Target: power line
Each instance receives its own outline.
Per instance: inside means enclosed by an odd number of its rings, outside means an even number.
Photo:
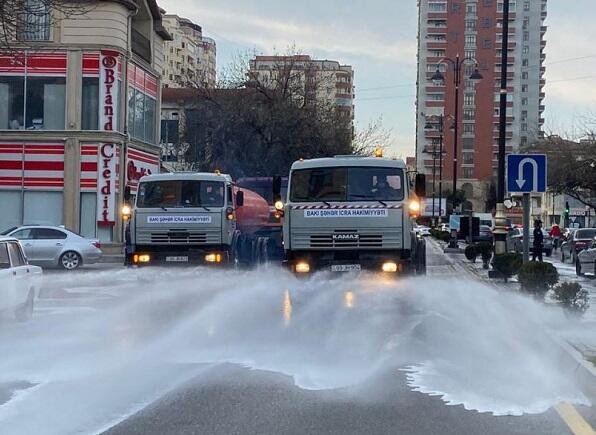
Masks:
[[[569,62],[580,60],[582,60],[596,57],[596,54],[591,54],[593,55],[590,55],[579,57],[564,59],[557,61],[556,61],[545,63],[545,65],[551,65]]]

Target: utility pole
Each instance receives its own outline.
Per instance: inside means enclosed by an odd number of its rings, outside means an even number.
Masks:
[[[502,254],[506,252],[506,220],[504,203],[505,191],[505,170],[506,148],[507,102],[508,51],[509,33],[509,13],[510,7],[509,0],[503,0],[503,16],[501,56],[501,74],[500,97],[500,111],[498,161],[497,202],[494,236],[495,238],[495,254]]]

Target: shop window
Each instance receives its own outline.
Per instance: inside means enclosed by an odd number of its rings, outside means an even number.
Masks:
[[[64,77],[49,78],[31,77],[0,77],[0,129],[58,130],[65,130],[65,96],[66,82]],[[26,85],[26,98],[25,95],[25,83]]]
[[[0,129],[11,129],[15,130],[24,128],[24,85],[25,81],[24,77],[0,77]]]
[[[82,102],[82,130],[98,130],[99,126],[98,124],[99,114],[99,78],[95,77],[83,77]]]

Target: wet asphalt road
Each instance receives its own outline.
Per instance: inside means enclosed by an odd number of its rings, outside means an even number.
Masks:
[[[136,298],[159,278],[167,287],[168,275],[128,280],[119,266],[103,265],[96,271],[63,280],[61,274],[51,274],[37,307],[34,321],[26,325],[3,324],[0,334],[0,378],[0,433],[207,434],[573,434],[568,425],[552,407],[543,413],[500,417],[465,409],[463,405],[449,406],[439,397],[412,391],[403,370],[410,362],[407,357],[394,362],[386,361],[370,373],[360,367],[351,375],[342,364],[346,347],[360,352],[376,348],[348,333],[341,337],[336,361],[340,387],[310,389],[297,386],[297,378],[283,373],[302,373],[299,367],[286,367],[282,370],[252,369],[246,363],[202,362],[195,354],[185,355],[188,344],[186,332],[204,326],[194,320],[177,324],[175,318],[192,319],[188,314],[210,307],[204,314],[231,324],[246,310],[251,311],[253,298],[242,300],[228,313],[221,309],[233,303],[226,300],[219,306],[217,288],[197,298],[169,300],[157,292],[139,302]],[[430,277],[461,278],[467,274],[466,269],[446,257],[433,243],[428,250],[428,272]],[[288,335],[259,351],[285,358],[284,341],[295,339],[303,344],[303,353],[295,362],[318,360],[317,338]],[[222,336],[223,344],[216,355],[227,355],[225,345],[242,343],[244,331],[231,328]],[[576,406],[581,416],[594,427],[596,423],[594,407]],[[282,300],[283,321],[292,316],[292,305]],[[252,339],[267,343],[269,331],[263,329]],[[360,365],[370,357],[370,366],[377,364],[373,354],[353,359]],[[351,306],[354,296],[347,296],[340,303]],[[327,369],[322,375],[334,379],[335,371]],[[311,325],[302,325],[294,334],[302,334]],[[370,330],[383,329],[383,324],[371,324]],[[293,300],[295,316],[300,300]],[[211,347],[211,341],[204,339],[198,342]],[[243,284],[251,286],[250,275]],[[198,285],[211,285],[209,279]],[[127,317],[135,318],[135,322],[126,322]]]

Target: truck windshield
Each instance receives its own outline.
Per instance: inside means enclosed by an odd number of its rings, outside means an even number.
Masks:
[[[399,201],[404,199],[404,174],[402,169],[382,167],[328,167],[292,171],[290,201],[301,202],[334,201]]]
[[[168,180],[166,181],[158,181],[144,182],[140,184],[137,199],[137,208],[158,208],[165,207],[169,208],[196,207],[223,207],[224,203],[224,183],[211,181],[183,180]]]

